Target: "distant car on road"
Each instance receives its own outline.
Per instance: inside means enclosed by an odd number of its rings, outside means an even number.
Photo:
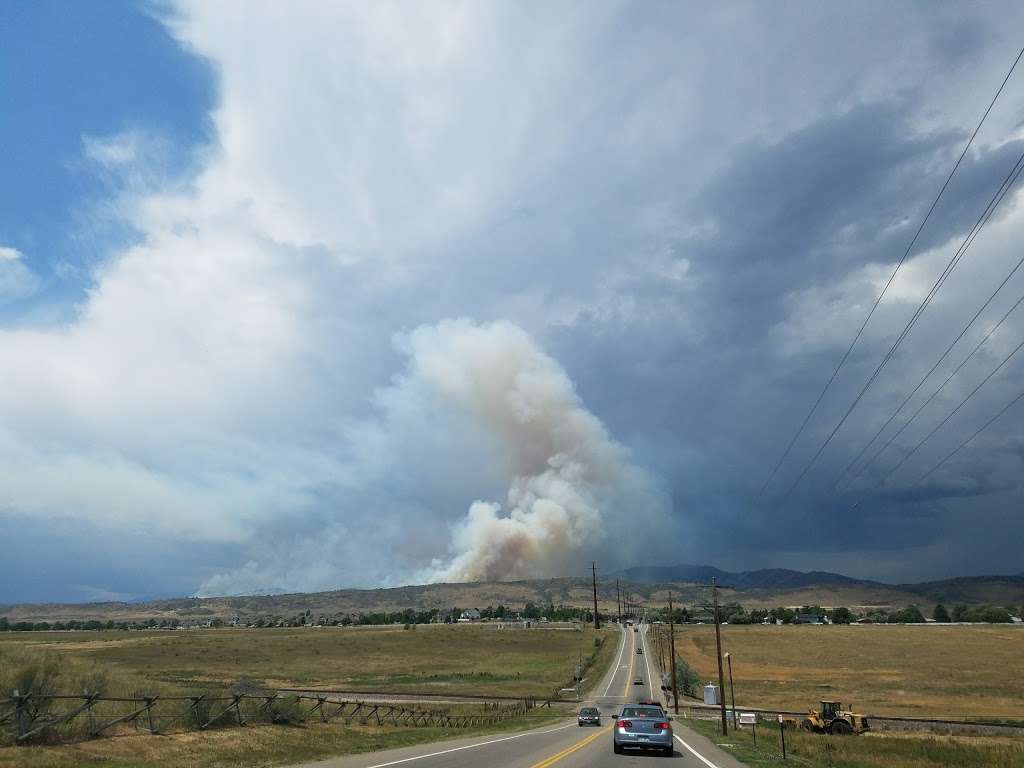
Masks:
[[[643,685],[644,681],[642,677],[638,675],[634,678],[633,683],[635,685]]]
[[[643,648],[641,647],[637,647],[636,652],[639,656],[639,654],[643,654]]]
[[[584,707],[579,710],[578,717],[578,725],[581,727],[587,725],[591,725],[600,726],[600,711],[595,707]]]
[[[613,730],[613,752],[621,755],[625,749],[653,749],[665,756],[673,756],[673,736],[670,719],[660,707],[643,705],[625,706],[619,715]]]

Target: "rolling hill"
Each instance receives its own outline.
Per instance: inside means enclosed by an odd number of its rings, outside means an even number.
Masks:
[[[293,616],[308,610],[315,616],[437,608],[494,606],[502,604],[518,609],[527,603],[586,606],[591,604],[591,581],[586,578],[555,578],[525,581],[422,585],[374,589],[344,589],[314,593],[226,597],[162,599],[136,603],[38,604],[0,605],[0,615],[12,621],[49,621],[88,620],[139,621],[177,618],[182,621],[255,616]],[[959,578],[915,584],[892,585],[830,573],[769,569],[734,573],[707,566],[678,566],[628,568],[618,574],[622,589],[644,604],[665,605],[670,591],[679,605],[699,604],[709,600],[709,590],[703,586],[712,578],[736,588],[723,592],[723,600],[739,602],[749,608],[808,605],[893,608],[916,604],[929,607],[935,603],[1024,605],[1024,575]],[[616,602],[615,581],[604,581],[597,586],[601,609],[613,612]]]

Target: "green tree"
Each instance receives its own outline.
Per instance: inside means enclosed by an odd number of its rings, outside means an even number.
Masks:
[[[541,617],[542,613],[540,608],[532,603],[527,603],[524,608],[523,617],[527,619],[538,619]]]
[[[791,624],[795,622],[796,618],[796,613],[792,610],[788,608],[774,608],[770,613],[771,618],[774,620],[781,620],[783,624]]]
[[[853,619],[853,614],[847,607],[837,607],[830,612],[830,618],[834,624],[850,624]]]
[[[949,623],[951,620],[949,613],[942,603],[936,605],[933,611],[933,619],[937,622]]]

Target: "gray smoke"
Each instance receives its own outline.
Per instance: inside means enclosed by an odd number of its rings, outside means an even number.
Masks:
[[[477,325],[461,319],[415,330],[403,343],[410,356],[409,378],[418,382],[415,391],[429,390],[448,407],[467,413],[492,434],[507,455],[510,480],[505,506],[489,500],[474,500],[464,520],[454,527],[449,557],[436,560],[422,576],[431,581],[497,580],[560,574],[580,565],[589,551],[606,539],[608,504],[639,479],[622,449],[609,435],[602,423],[583,406],[563,368],[520,328],[507,322]]]

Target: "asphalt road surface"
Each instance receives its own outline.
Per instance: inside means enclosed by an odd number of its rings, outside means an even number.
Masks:
[[[646,625],[641,625],[639,633],[627,628],[621,632],[615,663],[584,705],[597,705],[602,712],[602,726],[580,728],[575,719],[528,731],[475,737],[353,756],[306,764],[303,768],[389,768],[396,765],[405,768],[475,768],[494,766],[504,768],[620,768],[650,764],[668,758],[648,753],[614,754],[612,748],[612,717],[625,703],[648,699],[661,700],[660,673],[646,647]],[[685,727],[683,719],[675,719],[673,723],[676,745],[673,764],[687,768],[743,768],[741,764],[706,739]],[[633,683],[638,677],[643,679],[642,685]],[[635,653],[638,646],[645,651],[641,654]]]

